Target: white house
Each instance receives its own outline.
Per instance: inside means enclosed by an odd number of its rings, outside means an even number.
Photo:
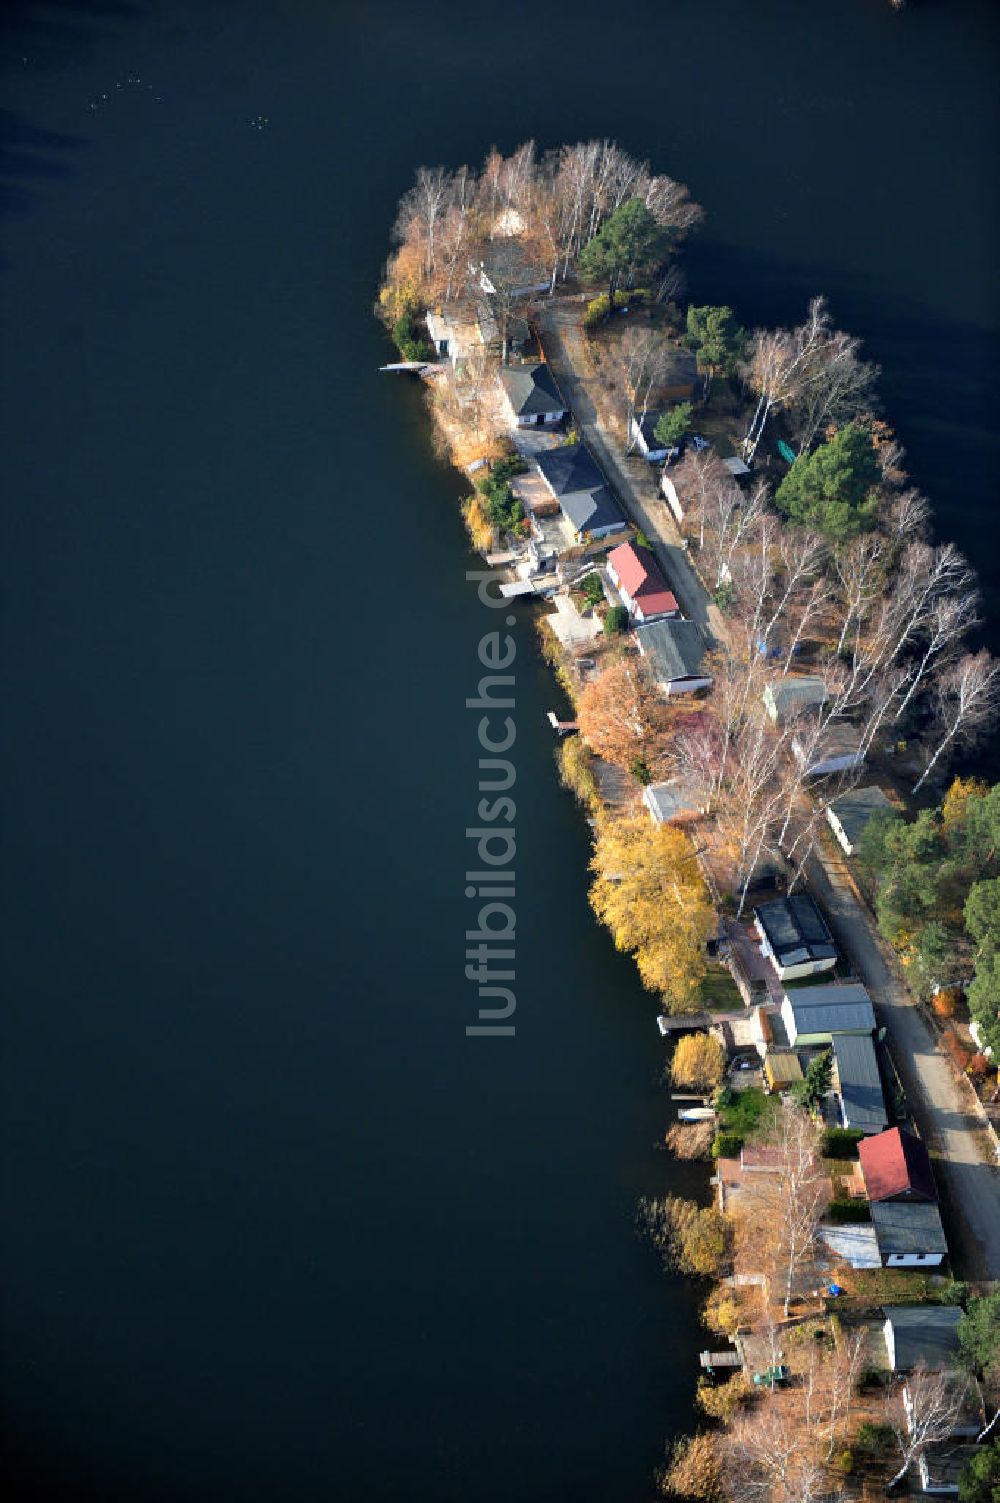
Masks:
[[[677,778],[668,781],[649,784],[644,788],[642,798],[655,824],[677,824],[695,821],[703,815],[704,811],[694,794]]]
[[[651,551],[631,540],[613,549],[607,559],[608,574],[630,614],[636,620],[643,623],[664,616],[677,616],[679,612],[677,600],[666,585]]]
[[[766,685],[762,697],[766,712],[776,724],[783,725],[804,712],[817,708],[826,700],[828,692],[824,681],[816,675],[787,675]]]
[[[959,1306],[910,1305],[906,1306],[884,1306],[884,1334],[891,1371],[898,1373],[911,1371],[920,1365],[934,1371],[944,1371],[952,1369],[958,1348],[957,1328],[964,1314]]]
[[[793,735],[791,743],[792,754],[807,776],[824,776],[862,766],[864,759],[860,736],[854,727],[843,721],[831,721],[817,732],[815,726],[805,725]]]
[[[888,1267],[937,1267],[949,1253],[940,1213],[936,1204],[887,1201],[874,1202],[870,1206],[871,1218],[882,1265]]]
[[[799,979],[831,969],[836,965],[837,950],[826,922],[812,898],[805,894],[797,895],[764,903],[754,907],[754,926],[760,939],[762,954],[772,961],[780,981]]]
[[[781,1007],[781,1014],[790,1044],[796,1047],[831,1044],[837,1034],[871,1036],[875,1027],[874,1010],[868,993],[861,984],[829,984],[798,989],[785,994]]]
[[[484,346],[482,330],[475,307],[464,303],[453,303],[427,312],[425,320],[429,336],[438,356],[449,360],[453,366],[457,366],[461,360],[483,352]]]
[[[705,650],[704,642],[695,622],[677,618],[662,618],[645,625],[638,626],[633,635],[640,652],[648,661],[652,673],[662,691],[669,696],[681,693],[689,693],[711,686],[712,679],[702,667]]]
[[[875,814],[894,810],[894,805],[879,787],[871,786],[851,790],[831,802],[826,811],[828,821],[839,844],[849,856],[856,852],[868,823]]]
[[[669,448],[656,439],[654,430],[659,420],[664,414],[662,408],[640,413],[634,413],[630,416],[628,426],[628,436],[629,446],[650,462],[660,462],[667,458]]]
[[[518,427],[550,426],[561,422],[568,413],[548,366],[540,362],[505,367],[501,372],[501,384],[510,421]]]

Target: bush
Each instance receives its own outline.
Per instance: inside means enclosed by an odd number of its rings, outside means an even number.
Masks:
[[[627,630],[629,623],[629,614],[627,608],[619,605],[611,607],[605,615],[603,627],[604,632],[607,636],[611,636],[623,633]]]
[[[608,293],[603,293],[596,297],[588,304],[583,323],[584,330],[591,331],[605,321],[609,315],[610,307]],[[639,288],[628,293],[621,291],[615,292],[615,309],[619,310],[628,307],[641,307],[647,301],[649,294],[647,289]]]
[[[403,312],[392,325],[392,338],[406,361],[429,361],[436,359],[436,353],[432,345],[417,335],[413,312]]]
[[[835,1223],[862,1223],[870,1220],[870,1206],[866,1200],[846,1198],[839,1198],[831,1201],[826,1212],[826,1219]]]
[[[966,1067],[967,1074],[974,1080],[979,1080],[983,1079],[997,1068],[996,1064],[987,1056],[981,1053],[975,1053],[969,1061]]]
[[[856,1159],[858,1155],[858,1145],[864,1134],[857,1130],[838,1128],[830,1128],[825,1131],[821,1140],[821,1155],[826,1158],[843,1159]]]
[[[580,588],[589,605],[595,606],[604,601],[605,597],[603,585],[599,574],[595,571],[588,574],[580,583]]]
[[[637,530],[634,540],[636,546],[648,549],[651,547],[650,541],[643,531]]]
[[[493,467],[488,475],[478,478],[475,483],[477,491],[482,496],[486,512],[492,524],[501,531],[512,531],[524,521],[525,515],[521,501],[513,495],[508,479],[513,472],[510,460],[501,460]]]
[[[712,1144],[712,1157],[716,1159],[721,1158],[738,1158],[744,1145],[744,1138],[739,1134],[725,1131],[721,1131],[716,1134]]]
[[[937,1018],[946,1020],[955,1016],[958,1003],[958,988],[946,988],[935,993],[931,1001],[932,1010]]]
[[[894,1445],[895,1437],[892,1427],[884,1424],[875,1424],[866,1421],[859,1427],[855,1439],[855,1446],[859,1449],[874,1453],[882,1453],[888,1450]]]
[[[637,757],[631,763],[629,769],[632,775],[640,785],[644,787],[649,785],[652,779],[650,770],[644,759]]]

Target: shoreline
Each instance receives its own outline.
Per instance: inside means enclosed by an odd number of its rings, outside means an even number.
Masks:
[[[882,1082],[890,1076],[898,1092],[891,1119],[883,1114],[881,1135],[910,1134],[914,1116],[944,1175],[945,1206],[959,1265],[974,1268],[977,1278],[995,1274],[988,1261],[1000,1257],[1000,1249],[981,1233],[998,1207],[977,1203],[959,1165],[942,1154],[936,1119],[963,1084],[972,1099],[962,1108],[970,1124],[964,1129],[969,1144],[978,1130],[992,1134],[992,1149],[975,1148],[974,1165],[981,1165],[996,1200],[997,1140],[976,1094],[961,1076],[948,1089],[937,1079],[937,1093],[933,1099],[924,1092],[912,1066],[920,1052],[936,1057],[947,1071],[936,1036],[909,995],[897,960],[880,933],[849,865],[816,827],[818,814],[825,814],[833,799],[808,815],[808,845],[794,858],[801,836],[752,907],[765,959],[781,985],[781,1009],[740,985],[740,969],[727,950],[727,966],[712,960],[716,972],[729,971],[736,982],[737,1009],[722,1011],[707,998],[705,956],[693,965],[695,984],[668,999],[668,1009],[678,1015],[660,1029],[678,1028],[685,1047],[673,1050],[674,1085],[692,1088],[712,1118],[712,1130],[675,1126],[666,1140],[677,1158],[710,1159],[715,1165],[712,1207],[700,1207],[671,1197],[641,1207],[647,1231],[669,1267],[710,1280],[713,1288],[706,1307],[706,1326],[731,1342],[732,1358],[718,1352],[702,1354],[706,1375],[698,1385],[698,1403],[729,1443],[736,1444],[760,1407],[754,1389],[760,1379],[776,1404],[775,1391],[807,1373],[810,1387],[816,1377],[816,1344],[805,1368],[786,1349],[803,1334],[821,1344],[825,1362],[840,1373],[849,1395],[857,1389],[860,1355],[872,1356],[876,1316],[892,1301],[924,1308],[967,1302],[969,1286],[932,1269],[943,1264],[940,1255],[929,1258],[929,1271],[879,1267],[877,1278],[864,1270],[870,1265],[845,1262],[850,1236],[826,1237],[824,1252],[819,1252],[823,1226],[839,1219],[848,1225],[877,1220],[869,1211],[863,1165],[857,1162],[863,1131],[851,1136],[821,1117],[822,1097],[831,1090],[831,1070],[837,1069],[837,1089],[845,1093],[844,1068],[835,1035],[831,1047],[810,1054],[805,1090],[814,1074],[821,1094],[790,1107],[773,1084],[763,1090],[732,1073],[751,1062],[739,1052],[749,1028],[760,1025],[757,1053],[765,1063],[771,1023],[764,1028],[765,1013],[795,1012],[777,951],[768,947],[759,902],[778,908],[802,881],[802,891],[821,895],[830,927],[831,958],[838,956],[835,1000],[844,1000],[853,985],[871,1011],[870,992],[883,1025],[878,1040]],[[436,345],[420,370],[428,389],[436,446],[475,489],[461,509],[475,549],[492,568],[504,570],[510,598],[526,594],[557,605],[557,611],[537,620],[539,651],[579,718],[566,726],[549,714],[558,735],[559,778],[578,800],[590,824],[595,847],[591,903],[619,948],[633,952],[643,981],[654,992],[662,987],[663,958],[650,958],[648,937],[638,936],[616,901],[616,891],[630,880],[633,852],[653,840],[674,865],[673,889],[685,864],[691,867],[672,922],[705,904],[712,918],[687,939],[687,952],[678,952],[682,968],[714,933],[736,936],[766,842],[762,835],[748,862],[749,845],[743,855],[744,874],[733,888],[718,852],[692,824],[680,829],[664,824],[657,802],[655,772],[638,756],[629,769],[615,768],[616,755],[593,743],[595,687],[619,666],[628,680],[633,673],[614,634],[632,626],[633,641],[640,642],[645,619],[608,556],[630,552],[652,561],[676,599],[664,619],[692,623],[702,640],[701,653],[712,654],[713,675],[680,685],[682,690],[708,685],[710,698],[716,658],[732,655],[731,624],[725,614],[734,575],[719,569],[714,597],[681,525],[683,514],[671,518],[666,502],[674,503],[666,477],[654,498],[642,493],[632,462],[620,458],[621,434],[612,433],[602,412],[598,379],[588,366],[593,350],[588,348],[587,319],[579,316],[588,294],[555,294],[556,273],[543,297],[538,286],[522,299],[529,336],[517,357],[508,357],[506,328],[501,359],[494,367],[485,358],[473,369],[471,393],[448,408],[442,397],[454,383],[441,314],[425,317]],[[536,470],[571,528],[577,521],[572,506],[562,501],[554,479],[580,453],[596,456],[597,480],[606,486],[614,504],[590,533],[585,523],[555,544],[555,525],[547,519],[556,513],[533,477]],[[768,1204],[772,1222],[783,1225],[783,1210],[774,1200],[776,1183],[784,1186],[783,1204],[810,1200],[809,1226],[795,1255],[786,1254],[783,1319],[774,1320],[775,1249],[763,1256],[759,1247],[748,1253],[746,1225]],[[851,1449],[858,1437],[849,1425],[835,1458],[839,1398],[829,1421],[830,1444],[820,1469],[837,1478],[838,1496],[856,1496],[859,1473],[876,1473],[890,1461]],[[659,1479],[660,1488],[691,1497],[723,1496],[718,1475],[699,1492],[691,1468],[711,1469],[703,1443],[712,1433],[701,1431],[680,1446]],[[874,418],[869,429],[891,496],[899,494],[903,505],[901,455],[888,428]],[[512,405],[511,389],[531,379],[544,390],[538,400],[559,411],[524,421]],[[678,1076],[678,1059],[692,1052],[687,1042],[703,1039],[718,1051],[704,1076]],[[748,430],[743,456],[753,463],[768,417],[763,395]],[[786,560],[796,535],[779,525],[772,542]],[[802,797],[789,795],[782,834],[801,816]],[[417,322],[411,315],[401,353],[414,355]],[[776,1155],[767,1173],[754,1175],[753,1154]],[[630,310],[607,311],[601,324],[621,327]],[[807,1268],[829,1290],[806,1292],[802,1284]],[[742,1376],[717,1384],[717,1367],[742,1369]],[[784,672],[787,674],[803,628],[802,622],[788,649]],[[885,1394],[858,1404],[879,1415]],[[938,762],[939,750],[918,779],[917,791]],[[783,482],[798,458],[782,439],[777,448],[792,457]],[[809,309],[821,329],[824,315],[821,302]],[[859,1331],[846,1337],[841,1311]],[[506,397],[511,417],[496,419]],[[613,283],[606,310],[618,307]],[[622,832],[631,831],[637,843],[630,849]],[[818,973],[835,960],[805,967]],[[795,584],[794,561],[783,565]],[[882,727],[876,718],[869,747]],[[893,1387],[880,1379],[876,1386],[887,1393]],[[652,830],[638,828],[652,814]],[[737,554],[730,548],[729,563],[735,568]],[[915,690],[905,691],[904,711]]]

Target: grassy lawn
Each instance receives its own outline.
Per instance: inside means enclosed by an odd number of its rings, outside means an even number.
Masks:
[[[720,964],[709,966],[700,988],[701,1005],[707,1010],[726,1011],[743,1010],[743,1001],[728,969]]]
[[[914,1270],[882,1268],[844,1271],[841,1281],[853,1306],[858,1308],[883,1304],[948,1303],[948,1293],[954,1287],[951,1279]],[[839,1298],[834,1307],[840,1304]]]
[[[750,1087],[735,1094],[732,1104],[721,1108],[719,1113],[721,1131],[738,1135],[747,1140],[756,1134],[767,1131],[774,1124],[780,1105],[779,1097],[768,1095],[758,1087]]]

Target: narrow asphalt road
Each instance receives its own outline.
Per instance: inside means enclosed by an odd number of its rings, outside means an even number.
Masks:
[[[684,615],[698,624],[709,646],[725,638],[725,627],[720,611],[710,600],[689,559],[671,511],[654,486],[655,471],[642,460],[629,460],[619,452],[618,443],[605,427],[584,384],[574,372],[585,364],[579,301],[545,303],[535,315],[547,361],[583,439],[596,457],[621,506],[646,536]]]
[[[873,998],[879,1022],[886,1027],[889,1045],[914,1121],[932,1153],[951,1218],[962,1223],[964,1256],[974,1277],[1000,1278],[1000,1170],[993,1159],[991,1144],[968,1083],[961,1079],[937,1044],[936,1036],[900,977],[894,958],[877,930],[872,913],[853,890],[842,860],[818,844],[805,872],[808,885],[828,917],[836,939]],[[583,437],[593,451],[625,511],[647,535],[684,614],[697,622],[709,643],[726,639],[725,620],[708,596],[681,543],[681,536],[667,505],[649,485],[644,474],[633,475],[613,436],[605,429],[584,384],[574,372],[585,365],[579,303],[552,300],[539,310],[536,317],[547,360]]]
[[[951,1215],[964,1223],[966,1260],[973,1265],[969,1271],[979,1277],[1000,1278],[1000,1169],[989,1160],[984,1124],[975,1107],[971,1087],[957,1076],[949,1059],[941,1052],[932,1028],[896,972],[895,964],[869,913],[853,891],[842,863],[831,853],[817,846],[806,867],[807,884],[828,918],[836,940],[872,996],[879,1023],[886,1027],[889,1046],[913,1117],[932,1154]]]

